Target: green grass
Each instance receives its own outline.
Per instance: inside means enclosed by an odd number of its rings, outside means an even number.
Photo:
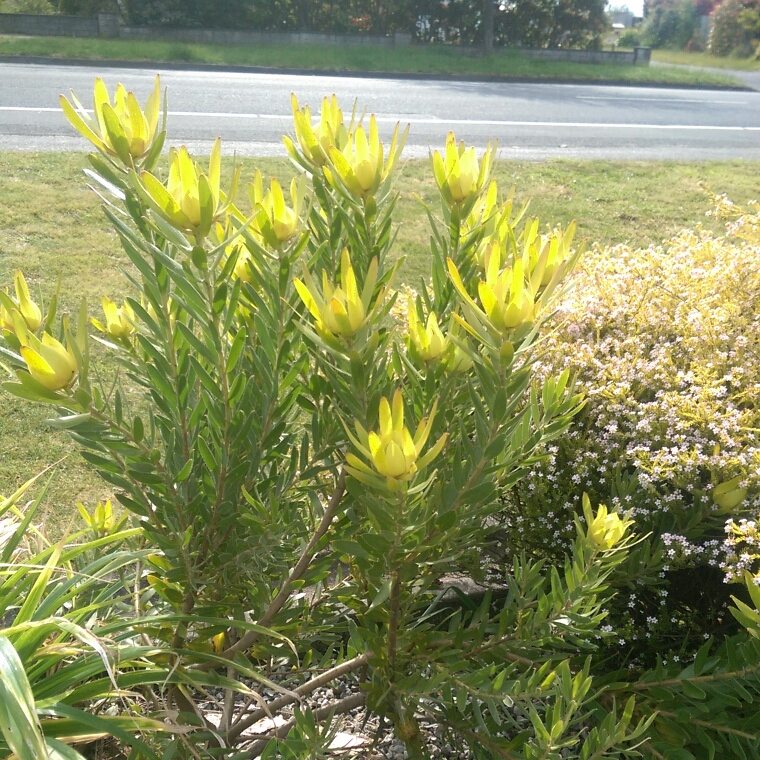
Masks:
[[[682,51],[654,50],[652,54],[652,59],[659,62],[683,65],[698,66],[739,70],[760,70],[760,60],[752,58],[719,57],[704,53],[694,53]]]
[[[490,57],[461,55],[454,47],[432,46],[415,46],[392,48],[341,46],[279,46],[271,45],[241,46],[199,45],[167,42],[23,37],[19,36],[0,36],[0,55],[201,63],[323,70],[409,72],[442,74],[487,75],[535,79],[617,80],[630,82],[717,85],[730,85],[738,83],[729,76],[711,73],[627,65],[587,64],[528,59],[516,51],[499,52]]]
[[[532,197],[530,212],[550,224],[565,224],[577,218],[580,237],[606,245],[623,242],[643,246],[659,242],[684,227],[702,224],[717,231],[719,225],[705,216],[711,201],[696,184],[703,179],[715,192],[725,192],[738,203],[756,197],[759,163],[684,163],[551,161],[538,163],[499,162],[494,173],[504,191],[514,183],[518,202]],[[124,255],[81,171],[86,161],[82,153],[0,154],[0,285],[10,285],[14,269],[23,268],[34,294],[47,304],[60,274],[63,306],[72,310],[83,295],[89,300],[91,315],[98,315],[101,295],[107,294],[118,300],[125,294]],[[60,460],[48,499],[49,521],[54,530],[63,530],[73,517],[75,501],[82,500],[91,508],[96,500],[110,495],[109,488],[93,475],[64,434],[51,431],[44,423],[50,411],[0,394],[0,492],[9,492],[13,487],[50,464]],[[434,206],[437,197],[427,161],[412,161],[405,165],[398,186],[400,197],[397,219],[401,227],[395,252],[406,257],[401,278],[412,285],[429,272],[428,225],[416,195]],[[244,176],[251,177],[254,165],[283,179],[291,173],[290,165],[282,159],[246,160]],[[96,356],[95,368],[103,371],[103,356]]]

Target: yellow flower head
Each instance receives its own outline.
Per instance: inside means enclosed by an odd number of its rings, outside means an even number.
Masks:
[[[463,350],[459,346],[451,343],[444,357],[444,366],[447,373],[452,374],[467,372],[473,365],[473,359]]]
[[[305,265],[303,269],[303,281],[296,279],[294,283],[297,291],[316,321],[316,326],[319,333],[346,339],[351,339],[365,323],[370,312],[370,304],[377,278],[378,262],[374,258],[370,264],[361,295],[360,296],[354,272],[347,248],[342,253],[341,262],[340,285],[336,286],[328,281],[327,274],[323,269],[322,291],[320,292]]]
[[[252,258],[248,250],[243,245],[237,246],[238,256],[234,270],[234,277],[248,284],[253,284],[252,263]]]
[[[99,501],[91,515],[87,510],[83,503],[79,502],[77,504],[79,512],[89,529],[98,537],[103,537],[111,535],[119,531],[127,521],[128,517],[126,513],[119,518],[116,517],[113,512],[112,502],[109,498],[105,503]]]
[[[417,355],[427,364],[431,364],[438,360],[446,351],[448,344],[447,340],[440,330],[435,312],[429,314],[426,324],[422,323],[419,319],[414,301],[410,297],[408,305],[408,332],[409,340]]]
[[[444,157],[437,151],[433,152],[432,161],[435,178],[444,200],[449,207],[462,206],[469,202],[474,201],[483,189],[488,178],[495,153],[495,146],[489,145],[479,163],[474,146],[467,149],[462,141],[458,147],[453,131],[448,133]]]
[[[359,480],[373,486],[381,482],[378,475],[385,479],[386,486],[392,491],[397,491],[421,469],[431,462],[441,452],[449,434],[443,434],[439,439],[424,455],[420,456],[430,434],[437,407],[436,401],[429,417],[422,419],[413,438],[404,424],[404,412],[403,397],[400,390],[396,390],[391,405],[385,397],[381,399],[379,410],[379,430],[368,433],[358,420],[355,424],[356,436],[347,431],[352,444],[365,457],[366,462],[353,454],[347,454],[347,471]]]
[[[632,522],[628,517],[621,518],[616,512],[608,513],[606,505],[600,505],[595,517],[593,513],[588,495],[584,493],[583,500],[583,509],[587,525],[587,535],[600,550],[610,550],[622,540]]]
[[[76,359],[72,351],[47,333],[43,333],[41,341],[27,329],[25,321],[19,312],[14,309],[11,314],[15,324],[15,332],[20,342],[20,352],[27,365],[29,373],[35,380],[50,390],[56,391],[69,385],[77,374],[78,368]]]
[[[144,171],[139,177],[133,172],[133,181],[137,191],[150,208],[177,229],[191,233],[200,239],[208,235],[214,223],[223,216],[235,196],[239,177],[240,167],[236,170],[228,196],[223,201],[220,187],[221,165],[221,141],[218,137],[213,145],[210,157],[208,174],[204,173],[192,159],[184,145],[178,150],[172,149],[169,154],[169,174],[166,186],[150,172]]]
[[[476,311],[491,328],[504,337],[522,325],[533,320],[534,314],[534,297],[530,284],[526,282],[524,264],[521,259],[514,261],[511,267],[501,268],[501,254],[498,248],[493,247],[487,260],[486,280],[481,280],[478,286],[478,293],[483,309],[479,309],[467,292],[456,267],[452,260],[448,260],[449,273],[456,288],[467,304]]]
[[[95,120],[91,119],[72,92],[73,105],[61,94],[60,101],[63,111],[73,126],[102,152],[118,158],[129,167],[133,166],[135,160],[143,158],[151,152],[158,137],[158,128],[161,102],[160,79],[157,74],[153,91],[147,101],[143,112],[135,96],[118,83],[113,103],[102,79],[96,79],[94,91],[94,106]]]
[[[300,109],[296,95],[292,94],[291,99],[296,137],[298,141],[302,152],[308,161],[321,167],[327,163],[331,148],[342,150],[348,142],[349,131],[344,123],[343,113],[338,104],[337,97],[333,94],[329,100],[326,96],[322,102],[320,123],[315,131],[313,127],[310,106]],[[293,155],[295,151],[292,141],[285,136],[284,140],[289,153]]]
[[[512,186],[504,202],[499,205],[498,200],[498,186],[496,180],[491,180],[486,191],[479,194],[469,213],[462,222],[462,233],[466,235],[475,231],[483,230],[485,239],[497,237],[503,244],[510,235],[514,235],[514,228],[527,210],[527,204],[512,217],[514,204],[515,186]]]
[[[17,270],[14,276],[15,300],[9,299],[8,309],[5,304],[0,305],[0,326],[8,331],[15,332],[15,327],[12,313],[14,307],[23,318],[27,327],[33,332],[39,328],[42,322],[42,314],[38,305],[31,299],[26,281],[21,271]]]
[[[376,194],[381,185],[390,175],[401,153],[408,132],[408,128],[399,140],[399,125],[396,126],[386,164],[383,145],[380,141],[375,115],[371,115],[369,122],[369,136],[362,125],[356,128],[342,151],[334,147],[330,149],[330,160],[342,184],[354,195],[365,199]],[[327,170],[326,175],[334,184],[334,176],[332,170]]]
[[[459,323],[454,319],[452,319],[449,327],[448,336],[448,347],[443,358],[443,364],[445,371],[449,374],[455,374],[469,371],[474,362],[469,353],[460,346],[460,341],[464,340]]]
[[[481,195],[468,216],[463,222],[462,226],[463,232],[467,233],[478,227],[487,223],[491,220],[495,219],[497,212],[498,188],[496,180],[491,180],[487,191]]]
[[[525,234],[524,246],[525,250],[525,259],[529,261],[531,286],[534,291],[549,285],[557,271],[567,262],[571,254],[571,247],[577,226],[573,221],[564,232],[557,230],[548,235],[537,235],[538,222],[537,218]]]
[[[303,174],[298,181],[293,177],[290,187],[291,206],[286,205],[281,186],[275,178],[271,179],[269,190],[265,194],[263,188],[263,179],[260,171],[256,170],[254,181],[249,187],[249,195],[256,219],[257,227],[266,242],[276,249],[291,240],[298,230],[299,219],[305,195],[305,177]]]
[[[4,304],[0,306],[0,327],[5,330],[12,332],[14,331],[14,325],[11,313],[8,310]]]
[[[740,485],[745,480],[745,476],[738,476],[715,486],[712,493],[712,497],[713,501],[718,508],[720,512],[729,512],[741,505],[745,498],[748,490]]]
[[[101,299],[106,321],[105,326],[95,320],[91,320],[95,327],[116,339],[127,337],[134,331],[134,322],[136,318],[133,309],[125,302],[120,308],[106,296]]]

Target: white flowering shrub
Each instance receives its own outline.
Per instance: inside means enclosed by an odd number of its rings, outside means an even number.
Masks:
[[[619,600],[618,643],[644,647],[680,658],[703,638],[731,631],[735,624],[727,613],[731,589],[725,583],[742,579],[744,570],[758,571],[754,516],[760,504],[758,328],[760,314],[759,219],[756,205],[743,214],[724,197],[717,197],[715,214],[730,218],[726,234],[715,238],[700,228],[684,232],[661,246],[638,251],[625,246],[592,249],[582,260],[578,284],[556,315],[556,330],[547,337],[539,369],[544,375],[570,368],[588,397],[586,406],[562,441],[551,444],[549,455],[506,500],[505,519],[505,534],[511,548],[529,548],[537,553],[564,554],[572,535],[572,519],[584,491],[631,511],[642,532],[652,532],[652,539],[632,560],[620,581],[626,588]]]

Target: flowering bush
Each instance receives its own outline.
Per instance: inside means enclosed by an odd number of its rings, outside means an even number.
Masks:
[[[708,45],[709,52],[718,56],[727,56],[733,54],[745,57],[753,53],[750,41],[753,37],[753,32],[751,19],[755,18],[760,5],[756,0],[723,0],[715,9],[711,15],[712,25]]]
[[[556,318],[557,329],[547,336],[539,370],[544,374],[570,368],[587,394],[587,405],[564,438],[548,449],[549,458],[537,466],[513,494],[505,513],[506,526],[517,529],[529,524],[540,527],[512,547],[529,545],[538,552],[561,554],[567,548],[568,526],[583,491],[631,511],[640,530],[656,537],[645,557],[642,553],[619,581],[628,587],[616,629],[624,642],[646,658],[664,650],[679,658],[704,637],[732,630],[727,582],[743,579],[744,570],[758,571],[754,516],[760,506],[760,412],[755,401],[760,387],[756,353],[760,311],[760,274],[755,264],[760,251],[756,207],[744,215],[724,198],[717,198],[716,214],[731,218],[726,236],[714,237],[701,230],[684,232],[662,246],[637,251],[624,246],[591,250],[583,259],[576,289],[563,301]]]

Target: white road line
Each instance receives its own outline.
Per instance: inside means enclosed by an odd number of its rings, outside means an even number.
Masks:
[[[475,126],[575,128],[663,130],[716,131],[760,132],[760,126],[733,126],[624,123],[584,122],[521,121],[513,120],[443,119],[432,117],[403,119],[404,123],[447,126],[452,125]],[[290,120],[290,114],[261,114],[241,113],[173,111],[168,116],[201,118],[263,120]],[[59,108],[47,108],[0,106],[0,112],[60,112]],[[399,119],[379,116],[376,120],[381,123],[396,123]]]
[[[630,96],[588,96],[578,95],[576,99],[598,101],[632,101],[657,102],[667,104],[678,104],[683,103],[698,104],[739,105],[747,105],[747,101],[725,100],[682,99],[678,98],[654,98]]]

